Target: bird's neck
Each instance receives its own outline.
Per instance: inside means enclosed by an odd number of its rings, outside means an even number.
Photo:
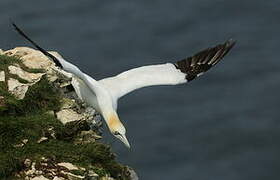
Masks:
[[[116,112],[114,111],[110,111],[112,112],[107,112],[103,114],[103,116],[108,126],[111,131],[118,128],[121,124],[122,126],[122,124]]]

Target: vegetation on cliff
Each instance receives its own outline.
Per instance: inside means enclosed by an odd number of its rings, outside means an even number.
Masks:
[[[0,55],[0,72],[5,71],[5,81],[0,82],[0,179],[14,179],[16,174],[24,169],[24,162],[27,158],[34,162],[38,162],[45,158],[50,159],[55,162],[69,162],[81,167],[87,170],[72,172],[81,175],[85,171],[92,170],[101,177],[108,175],[116,179],[129,179],[126,175],[126,167],[116,162],[115,157],[109,146],[98,142],[87,143],[78,145],[74,143],[74,139],[81,131],[91,129],[86,125],[81,128],[71,125],[64,125],[58,120],[53,112],[59,110],[62,105],[62,99],[60,91],[56,88],[54,84],[49,82],[46,75],[42,76],[41,80],[31,86],[26,93],[24,99],[18,99],[8,91],[7,80],[12,77],[22,83],[28,83],[24,79],[9,73],[8,66],[16,64],[26,71],[34,73],[45,71],[41,69],[30,69],[23,65],[18,57],[11,57],[4,55]],[[37,142],[43,137],[48,137],[48,140],[41,143]]]

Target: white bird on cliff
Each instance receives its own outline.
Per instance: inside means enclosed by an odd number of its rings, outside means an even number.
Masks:
[[[103,117],[106,122],[111,133],[129,148],[131,147],[126,137],[126,130],[119,118],[117,111],[117,107],[118,99],[127,94],[137,89],[149,86],[162,85],[175,85],[185,83],[190,81],[201,75],[219,62],[231,49],[234,45],[236,41],[230,40],[226,41],[224,44],[220,44],[214,47],[206,49],[192,56],[179,61],[175,63],[170,63],[144,66],[128,70],[118,75],[100,80],[96,80],[80,70],[79,68],[60,57],[55,57],[39,46],[24,33],[18,26],[13,23],[13,25],[19,34],[26,38],[29,41],[40,51],[54,62],[57,66],[74,75],[73,81],[72,82],[76,92],[80,98],[99,112]]]

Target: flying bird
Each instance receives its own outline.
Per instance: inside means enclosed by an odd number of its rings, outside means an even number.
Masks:
[[[118,99],[127,94],[137,89],[149,86],[162,85],[175,85],[190,82],[207,71],[221,60],[232,48],[235,44],[235,41],[229,40],[222,44],[219,44],[213,47],[203,50],[192,56],[173,63],[169,63],[154,65],[149,65],[131,69],[115,76],[106,78],[101,80],[96,80],[80,70],[79,68],[60,57],[56,57],[45,50],[32,40],[14,23],[12,23],[17,32],[30,42],[40,51],[55,63],[55,65],[68,72],[73,74],[72,83],[76,93],[81,100],[98,111],[103,117],[111,133],[129,148],[131,147],[126,137],[126,130],[117,113],[117,109]]]

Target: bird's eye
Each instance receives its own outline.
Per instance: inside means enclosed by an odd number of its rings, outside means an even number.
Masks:
[[[115,130],[114,135],[122,135],[117,131],[116,132]]]

